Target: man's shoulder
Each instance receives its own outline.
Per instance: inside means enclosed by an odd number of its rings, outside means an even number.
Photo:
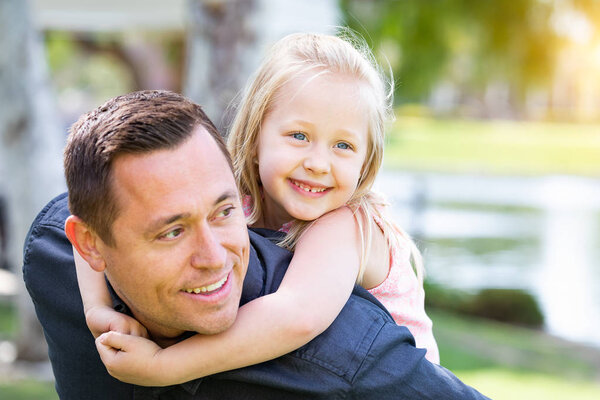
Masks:
[[[24,244],[24,265],[27,266],[32,247],[36,243],[41,239],[45,241],[60,243],[64,245],[68,243],[64,231],[64,227],[65,221],[70,214],[68,206],[68,197],[66,192],[57,196],[49,202],[38,214],[31,225]],[[43,250],[47,252],[53,252],[55,249],[51,246],[43,246]]]
[[[357,287],[334,323],[323,333],[308,344],[286,356],[298,359],[317,367],[307,367],[308,384],[316,391],[327,394],[316,398],[362,398],[395,399],[399,398],[414,399],[488,399],[474,389],[464,384],[448,370],[425,359],[426,349],[415,348],[415,341],[408,328],[396,324],[388,312],[377,301],[372,301],[364,289]],[[326,374],[334,378],[325,378]],[[319,390],[318,385],[324,386]]]
[[[363,289],[357,287],[332,325],[324,332],[309,343],[291,354],[291,356],[300,358],[318,365],[335,374],[349,384],[353,383],[359,371],[365,364],[376,349],[376,340],[383,328],[389,324],[396,325],[387,311],[362,293]],[[413,342],[410,333],[406,329],[405,338],[407,343]],[[401,331],[406,328],[396,327]]]
[[[68,207],[68,195],[66,192],[57,196],[48,202],[45,207],[41,210],[32,224],[32,229],[39,225],[56,227],[63,229],[66,218],[71,214]]]
[[[249,236],[252,249],[258,259],[262,265],[262,267],[268,270],[275,269],[282,269],[285,271],[292,257],[293,253],[275,244],[281,239],[277,232],[265,229],[249,229]]]
[[[280,249],[276,251],[278,251],[290,253],[279,246],[277,246],[277,242],[283,238],[284,234],[280,232],[274,231],[269,229],[259,228],[249,228],[248,230],[251,244],[255,247],[257,247],[266,251],[271,251],[275,249]]]
[[[249,229],[249,235],[251,246],[248,268],[244,283],[244,288],[242,298],[242,304],[253,299],[276,291],[286,272],[292,257],[292,253],[276,245],[278,237],[276,232],[262,229]]]
[[[353,294],[331,326],[323,333],[304,346],[277,359],[236,370],[224,372],[205,380],[202,385],[202,395],[205,395],[225,381],[251,398],[274,399],[283,397],[291,399],[302,399],[359,398],[368,397],[370,390],[374,390],[376,398],[398,398],[398,391],[393,389],[388,390],[387,386],[396,385],[403,370],[402,357],[391,359],[383,356],[393,344],[380,338],[388,336],[388,330],[394,330],[396,344],[402,342],[419,354],[419,350],[415,349],[412,337],[406,328],[395,325],[389,314],[365,296]],[[382,395],[382,386],[389,395]],[[381,358],[388,360],[380,363]],[[390,381],[383,384],[383,380]],[[212,398],[209,394],[206,398]]]
[[[46,275],[51,275],[50,271],[56,272],[56,267],[65,265],[64,270],[73,269],[74,272],[71,246],[64,232],[64,226],[66,218],[70,215],[68,207],[67,194],[63,193],[50,201],[38,214],[32,223],[24,243],[23,262],[23,275],[27,286],[31,283],[30,278],[35,277],[41,274]]]

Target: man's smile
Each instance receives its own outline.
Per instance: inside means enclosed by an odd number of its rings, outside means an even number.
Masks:
[[[204,286],[183,289],[184,292],[198,294],[202,293],[207,295],[212,294],[222,288],[228,280],[229,274],[222,278],[218,281],[208,285]]]

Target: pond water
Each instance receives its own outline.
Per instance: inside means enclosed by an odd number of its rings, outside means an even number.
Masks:
[[[539,302],[545,317],[545,330],[560,337],[600,347],[600,179],[564,176],[528,177],[506,177],[467,175],[414,174],[383,171],[374,186],[386,195],[392,204],[395,218],[413,236],[424,255],[428,279],[436,283],[467,290],[490,288],[518,288],[530,292]]]

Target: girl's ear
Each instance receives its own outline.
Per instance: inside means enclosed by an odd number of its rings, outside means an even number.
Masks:
[[[98,245],[101,240],[79,217],[71,215],[67,219],[65,223],[65,232],[67,237],[72,244],[74,248],[89,265],[95,270],[99,272],[104,271],[106,264],[102,255],[98,250]]]

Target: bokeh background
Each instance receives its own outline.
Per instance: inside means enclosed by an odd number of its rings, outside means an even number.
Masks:
[[[336,27],[347,26],[363,36],[384,68],[394,76],[396,120],[389,125],[384,167],[376,186],[389,197],[397,219],[415,238],[427,264],[426,301],[441,351],[442,364],[493,399],[600,399],[600,26],[600,2],[593,0],[394,0],[171,0],[103,0],[0,0],[0,316],[0,397],[4,399],[56,399],[43,338],[20,277],[22,242],[34,216],[48,200],[65,189],[60,157],[68,129],[78,116],[113,96],[138,89],[169,89],[182,92],[200,103],[225,134],[235,108],[235,98],[269,46],[283,35],[298,31],[336,32]]]

